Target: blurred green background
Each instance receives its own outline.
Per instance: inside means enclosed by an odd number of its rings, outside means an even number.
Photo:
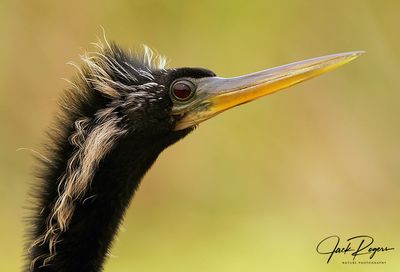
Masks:
[[[234,76],[294,61],[327,54],[355,50],[366,50],[367,54],[334,72],[230,111],[201,125],[193,134],[165,151],[145,178],[130,208],[104,271],[397,271],[400,267],[399,209],[400,205],[400,128],[399,124],[400,68],[400,1],[349,0],[323,1],[318,0],[234,1],[44,1],[0,0],[0,189],[0,271],[19,271],[22,264],[24,223],[22,219],[27,213],[29,187],[32,182],[35,163],[31,152],[20,148],[40,150],[57,109],[57,100],[68,84],[60,78],[71,78],[75,72],[73,67],[65,65],[69,61],[79,62],[79,55],[94,48],[89,44],[102,35],[101,25],[106,31],[108,39],[116,41],[126,48],[136,48],[143,42],[169,58],[169,66],[198,66],[210,68],[222,76]],[[368,234],[375,238],[378,245],[396,247],[395,251],[379,254],[373,260],[387,261],[385,265],[345,265],[340,262],[351,258],[337,257],[327,266],[326,256],[318,255],[314,249],[320,240],[335,233],[344,239],[354,235]]]

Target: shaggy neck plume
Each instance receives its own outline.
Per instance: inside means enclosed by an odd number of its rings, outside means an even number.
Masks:
[[[171,134],[165,129],[157,132],[145,133],[149,122],[143,122],[143,106],[156,99],[168,108],[168,100],[161,96],[162,84],[155,81],[154,73],[164,73],[163,67],[150,66],[152,55],[147,49],[145,56],[139,59],[128,55],[117,47],[108,45],[106,49],[100,44],[101,52],[83,56],[85,66],[80,72],[79,79],[73,84],[74,88],[69,93],[63,107],[63,116],[58,122],[58,128],[52,135],[53,144],[49,149],[48,159],[43,160],[40,180],[35,195],[38,201],[33,218],[32,242],[30,242],[27,271],[56,272],[75,272],[79,271],[92,272],[101,270],[107,253],[128,205],[140,181],[162,150],[187,134],[189,130]],[[173,125],[167,122],[168,129]]]
[[[128,204],[141,179],[160,153],[163,147],[152,144],[136,146],[134,138],[122,137],[114,142],[115,147],[110,151],[96,168],[89,171],[95,172],[90,182],[90,186],[75,199],[69,194],[63,196],[65,190],[58,192],[60,186],[65,187],[62,183],[49,185],[46,191],[46,198],[42,203],[43,209],[37,222],[36,236],[40,238],[31,249],[31,268],[35,271],[100,271],[107,252]],[[57,206],[60,198],[65,196],[66,206]],[[58,209],[65,209],[57,216],[53,213]],[[73,175],[82,175],[79,173],[69,173]],[[59,173],[64,172],[61,166]],[[64,227],[58,222],[63,221]],[[57,180],[55,174],[53,180]],[[53,222],[49,222],[51,217]],[[83,156],[82,160],[87,159]]]

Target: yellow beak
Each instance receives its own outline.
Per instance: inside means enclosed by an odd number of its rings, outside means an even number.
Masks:
[[[342,53],[315,58],[289,64],[242,76],[231,78],[209,77],[195,79],[195,83],[197,87],[195,96],[191,103],[184,105],[175,105],[172,110],[174,114],[179,114],[183,116],[176,125],[175,130],[180,130],[197,124],[233,107],[249,102],[253,100],[286,88],[306,80],[317,76],[337,68],[353,60],[365,52],[359,51],[354,52]]]

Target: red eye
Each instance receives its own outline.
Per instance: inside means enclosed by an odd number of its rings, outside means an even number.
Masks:
[[[181,81],[176,81],[176,82],[172,84],[171,91],[172,94],[175,99],[181,101],[185,101],[189,99],[193,96],[195,88],[195,87],[192,82],[184,80],[179,80]]]

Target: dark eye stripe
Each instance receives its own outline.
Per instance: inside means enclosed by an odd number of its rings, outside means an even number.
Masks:
[[[174,98],[179,101],[186,101],[192,97],[194,93],[195,89],[195,87],[192,82],[185,80],[180,80],[175,82],[174,82],[172,86],[171,87],[171,93],[173,97]]]

